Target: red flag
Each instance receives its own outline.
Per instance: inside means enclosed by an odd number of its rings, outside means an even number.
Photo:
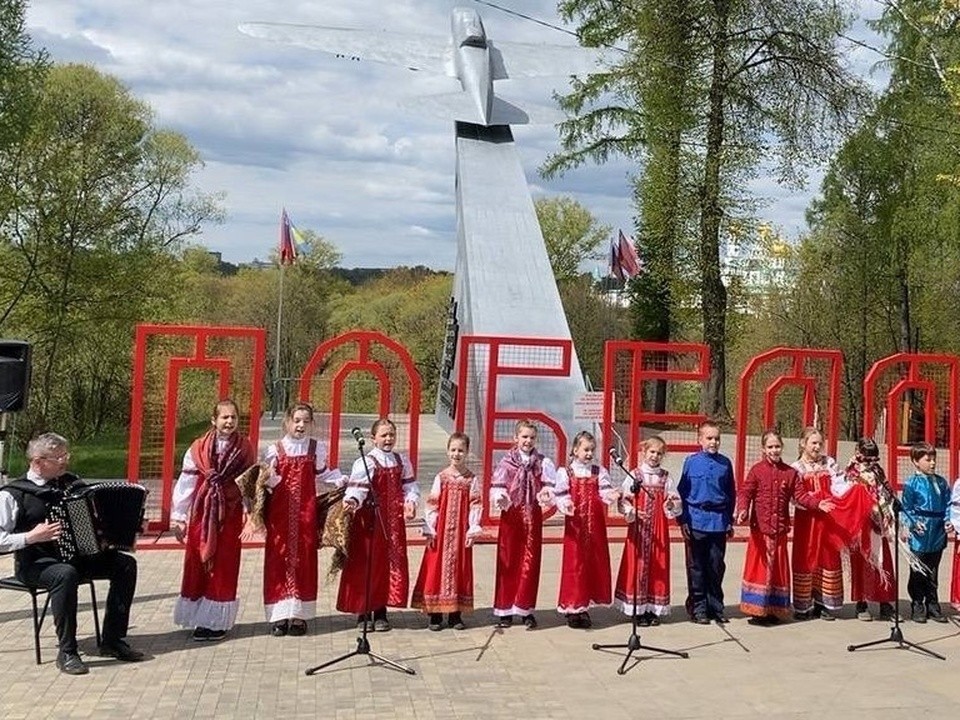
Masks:
[[[642,267],[642,263],[636,251],[633,240],[625,235],[622,230],[618,230],[618,247],[623,275],[627,278],[633,278],[640,274]]]
[[[618,247],[615,242],[611,241],[610,246],[610,255],[609,259],[610,269],[610,275],[622,281],[624,280],[623,268]]]
[[[290,221],[285,209],[282,210],[281,222],[279,236],[279,259],[280,265],[292,265],[295,261],[297,256],[296,247],[293,241]]]

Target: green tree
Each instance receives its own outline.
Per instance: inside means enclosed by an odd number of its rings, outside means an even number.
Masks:
[[[102,428],[108,418],[119,425],[128,410],[129,355],[133,323],[145,318],[157,320],[167,315],[177,293],[175,254],[184,238],[198,231],[202,222],[218,216],[214,199],[192,192],[188,181],[201,160],[183,137],[153,127],[150,109],[115,80],[84,65],[53,66],[46,76],[39,108],[23,141],[2,151],[1,165],[10,168],[17,209],[3,225],[0,269],[0,327],[4,334],[23,337],[35,343],[31,415],[36,426],[55,424],[76,435]]]
[[[656,132],[657,168],[664,178],[652,183],[647,196],[641,183],[639,195],[648,224],[642,217],[639,236],[657,237],[662,262],[694,266],[701,310],[701,334],[711,353],[711,372],[701,397],[702,411],[721,419],[729,417],[725,398],[728,294],[721,278],[719,250],[727,224],[733,221],[744,196],[738,189],[761,160],[777,159],[782,179],[797,182],[804,162],[825,156],[863,98],[860,86],[844,68],[835,42],[849,20],[831,0],[674,0],[613,5],[602,0],[567,0],[559,5],[563,16],[579,22],[581,41],[588,45],[619,45],[625,52],[608,68],[574,84],[572,92],[560,102],[577,116],[560,126],[562,153],[547,163],[545,170],[560,170],[588,160],[602,162],[615,153],[641,161],[650,156],[649,139]],[[649,73],[673,73],[681,94],[656,98],[651,87],[644,92],[643,77]],[[666,294],[650,312],[638,312],[639,318],[655,317],[641,332],[673,331],[669,319],[670,297]],[[695,235],[679,245],[675,241],[682,231],[670,228],[670,218],[686,219],[697,217]],[[692,213],[686,211],[690,188],[695,201]],[[672,288],[671,277],[653,279]]]
[[[559,285],[559,290],[565,314],[583,374],[589,379],[592,386],[604,377],[605,343],[609,340],[621,339],[630,335],[630,315],[628,309],[617,302],[608,294],[603,294],[591,277],[584,275]]]
[[[0,150],[4,155],[0,164],[0,225],[5,224],[16,208],[15,177],[15,163],[10,162],[8,158],[22,142],[28,132],[40,99],[44,79],[48,64],[46,55],[43,51],[34,49],[25,30],[25,17],[26,3],[22,0],[0,0]]]
[[[851,435],[862,433],[862,378],[877,359],[895,352],[930,351],[957,352],[960,326],[952,313],[943,313],[943,294],[960,287],[960,251],[956,239],[960,226],[960,188],[950,178],[956,167],[955,137],[958,127],[955,108],[938,69],[960,61],[960,41],[931,33],[918,19],[934,15],[938,2],[908,3],[891,2],[878,27],[889,36],[888,53],[891,58],[891,80],[872,112],[839,150],[822,184],[821,193],[808,212],[811,234],[800,247],[800,278],[781,312],[785,326],[804,343],[840,347],[846,359],[844,430]],[[907,396],[919,407],[910,420],[917,425],[922,422],[922,397],[911,391]]]
[[[539,198],[533,201],[554,275],[559,284],[574,279],[582,274],[580,267],[584,262],[597,259],[603,255],[597,251],[603,241],[608,238],[611,228],[600,224],[587,208],[571,197],[555,197],[551,198]]]
[[[273,400],[275,409],[280,410],[291,402],[296,392],[296,380],[318,344],[332,335],[330,320],[334,299],[349,291],[349,284],[335,276],[333,270],[340,257],[338,249],[314,230],[302,228],[303,244],[298,249],[297,262],[280,269],[276,250],[271,253],[272,265],[267,267],[243,267],[232,275],[224,274],[214,258],[204,247],[191,247],[184,252],[181,267],[181,284],[193,289],[189,300],[180,310],[182,321],[260,327],[267,330],[267,362],[264,392]],[[278,330],[280,334],[279,366],[276,361]],[[283,295],[283,312],[279,313],[281,288]],[[278,329],[278,314],[281,325]]]
[[[410,408],[409,412],[431,412],[434,407],[439,379],[447,311],[452,289],[452,276],[444,273],[426,273],[405,268],[397,268],[381,278],[360,286],[353,294],[339,296],[335,301],[330,323],[333,335],[353,329],[368,329],[380,331],[403,344],[411,355],[422,382],[422,403],[420,408]],[[373,379],[369,382],[360,384],[360,392],[352,398],[354,411],[367,412],[376,411]],[[380,361],[388,367],[395,367],[391,358],[381,356]],[[405,411],[405,398],[395,396],[394,401]]]

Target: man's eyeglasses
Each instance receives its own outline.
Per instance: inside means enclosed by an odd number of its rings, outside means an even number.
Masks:
[[[40,456],[39,460],[40,459],[45,460],[50,462],[61,463],[68,462],[71,456],[68,452],[64,454],[55,456]]]

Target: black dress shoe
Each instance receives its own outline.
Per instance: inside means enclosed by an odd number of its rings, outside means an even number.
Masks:
[[[457,630],[465,630],[466,626],[463,621],[461,612],[457,612],[453,613],[450,613],[448,619],[448,624],[450,628]]]
[[[307,622],[301,619],[294,619],[289,623],[288,634],[291,636],[304,636],[307,632]]]
[[[275,637],[282,637],[287,635],[289,630],[289,624],[287,620],[282,621],[273,623],[271,631],[271,635]]]
[[[701,625],[709,625],[711,621],[706,615],[696,614],[691,618],[691,622]]]
[[[528,631],[533,630],[537,628],[538,624],[534,615],[533,614],[529,614],[523,617],[523,623]]]
[[[84,675],[89,673],[89,669],[77,653],[67,653],[61,652],[57,654],[56,663],[57,668],[63,673],[71,675]]]
[[[211,631],[207,628],[201,627],[196,627],[193,632],[191,636],[194,641],[204,641],[208,640]]]
[[[896,609],[892,603],[880,603],[879,610],[879,619],[885,621],[893,620],[896,613]]]
[[[714,618],[717,624],[721,625],[729,623],[729,621],[723,613],[719,613],[714,616]]]
[[[144,653],[134,649],[123,640],[117,640],[115,641],[104,641],[99,648],[99,655],[103,657],[109,657],[114,658],[122,662],[138,662],[144,660]]]
[[[513,622],[513,617],[510,615],[499,617],[496,623],[496,628],[508,628],[512,626]]]

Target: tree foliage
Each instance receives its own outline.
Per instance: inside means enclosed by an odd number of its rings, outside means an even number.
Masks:
[[[701,309],[700,332],[711,353],[711,372],[702,397],[702,411],[719,418],[729,417],[725,395],[728,297],[720,272],[720,249],[727,228],[745,199],[740,188],[762,161],[776,160],[782,179],[797,183],[803,163],[825,156],[863,99],[859,84],[844,67],[836,41],[849,19],[831,0],[642,0],[628,5],[597,0],[566,0],[559,5],[566,19],[578,21],[582,43],[594,46],[616,46],[623,52],[607,69],[577,82],[560,103],[576,116],[560,126],[562,152],[545,164],[546,173],[560,172],[586,161],[602,162],[615,153],[647,164],[637,183],[641,252],[649,255],[656,268],[637,297],[637,330],[651,334],[675,333],[672,290],[682,280],[668,267],[692,267]]]
[[[943,298],[960,289],[960,187],[950,179],[956,168],[957,111],[937,68],[960,62],[960,41],[932,36],[918,19],[935,13],[938,2],[890,3],[878,26],[888,37],[887,53],[891,58],[891,80],[873,110],[846,141],[831,164],[818,197],[807,212],[811,231],[800,247],[797,282],[778,312],[786,342],[841,348],[845,355],[844,402],[844,432],[850,436],[874,429],[862,427],[862,379],[875,361],[896,352],[960,351],[960,325],[954,313],[943,312]]]
[[[597,259],[603,255],[597,250],[608,237],[612,228],[599,223],[587,208],[569,196],[553,198],[538,198],[534,203],[535,208],[554,276],[558,282],[569,281],[582,275],[580,269],[584,262]]]
[[[22,0],[0,0],[0,149],[5,156],[0,164],[0,222],[4,221],[13,209],[15,196],[11,192],[13,184],[15,165],[6,159],[13,154],[28,132],[39,103],[48,61],[45,53],[33,48],[29,37],[25,31],[25,13],[26,3]]]
[[[85,65],[53,66],[46,75],[37,110],[22,141],[3,150],[0,162],[7,169],[13,209],[0,228],[0,329],[4,335],[28,339],[34,346],[31,423],[41,427],[56,419],[63,429],[79,436],[96,430],[129,407],[129,349],[132,342],[132,323],[141,319],[157,320],[166,317],[176,288],[169,279],[176,276],[175,253],[184,238],[198,231],[203,221],[217,216],[214,201],[191,192],[188,180],[201,161],[183,137],[153,127],[150,109],[114,80]]]
[[[409,352],[422,381],[422,402],[420,411],[428,412],[433,409],[439,380],[449,299],[452,293],[452,276],[445,273],[437,273],[407,268],[397,268],[381,278],[358,287],[353,294],[339,296],[334,302],[330,319],[331,333],[336,334],[354,329],[367,329],[379,331],[401,342]],[[357,390],[349,399],[352,410],[358,412],[374,412],[376,408],[373,382],[356,384]],[[388,358],[381,358],[387,366],[397,369],[396,363]]]

